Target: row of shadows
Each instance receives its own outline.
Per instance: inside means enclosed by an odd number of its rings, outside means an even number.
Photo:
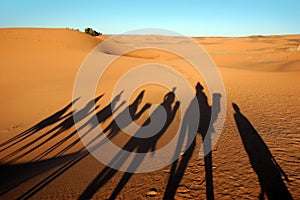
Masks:
[[[65,154],[80,142],[80,138],[76,137],[77,131],[74,131],[66,135],[66,131],[70,129],[75,125],[73,117],[80,121],[91,115],[93,109],[99,107],[98,102],[103,97],[103,94],[87,103],[83,109],[76,112],[67,112],[78,99],[75,100],[56,113],[40,122],[29,129],[0,144],[0,152],[10,151],[7,155],[0,159],[2,164],[0,167],[1,180],[0,197],[11,191],[24,182],[34,177],[51,170],[52,173],[18,197],[18,199],[27,199],[33,196],[57,178],[63,174],[86,157],[90,153],[84,147],[73,153]],[[262,191],[260,198],[262,199],[265,193],[271,199],[292,199],[290,194],[281,177],[283,175],[287,178],[283,171],[277,163],[265,144],[257,132],[245,116],[242,115],[237,105],[233,104],[235,111],[235,120],[251,164],[258,177]],[[173,91],[166,94],[163,99],[161,105],[166,110],[167,118],[163,127],[158,133],[151,137],[142,139],[141,138],[133,137],[122,147],[128,151],[134,151],[138,153],[142,153],[154,151],[157,143],[166,131],[173,120],[180,106],[180,102],[175,100],[175,95]],[[196,85],[195,98],[191,101],[190,106],[184,115],[182,131],[180,131],[180,138],[184,138],[190,122],[189,115],[194,104],[198,103],[200,110],[200,118],[198,132],[201,136],[203,141],[205,137],[211,137],[207,132],[211,120],[216,120],[218,113],[211,116],[211,107],[200,83]],[[192,138],[193,142],[181,158],[174,161],[171,166],[170,174],[163,199],[174,199],[176,191],[183,176],[189,162],[195,150],[196,144],[196,138]],[[79,197],[79,199],[91,199],[98,190],[106,183],[113,178],[118,171],[110,167],[106,166],[86,187]],[[86,137],[92,129],[109,119],[116,110],[121,109],[123,102],[118,106],[116,106],[122,94],[120,93],[107,105],[95,114],[99,122],[95,125],[92,120],[89,120],[78,129],[91,128],[81,136]],[[209,142],[204,145],[204,151],[206,194],[207,199],[214,199],[212,161],[211,143]],[[116,118],[121,118],[128,110],[133,120],[137,120],[144,112],[150,108],[151,104],[147,103],[139,109],[145,91],[142,91],[130,105],[119,114]],[[102,134],[106,134],[109,139],[116,137],[121,130],[131,123],[122,123],[123,127],[119,127],[116,122],[118,120],[113,120],[104,130]],[[15,164],[15,162],[27,155],[41,149],[53,140],[59,138],[57,143],[44,150],[28,163],[20,164]],[[132,173],[125,173],[110,195],[110,199],[115,199],[120,192],[133,175]],[[119,153],[112,160],[112,165],[119,165],[127,159],[125,156]],[[213,94],[213,104],[220,112],[220,94]],[[137,157],[133,159],[132,167],[138,168],[144,157]],[[183,140],[178,140],[177,149],[181,149]],[[90,149],[96,149],[101,145],[101,141],[99,144],[94,144]],[[179,152],[174,152],[173,157],[179,157]],[[143,125],[150,123],[150,116]],[[21,146],[19,144],[28,140],[28,142]],[[48,155],[52,155],[50,159],[46,159]],[[72,138],[76,138],[71,143],[69,142]],[[156,110],[151,114],[155,115]],[[20,147],[14,148],[19,145]]]

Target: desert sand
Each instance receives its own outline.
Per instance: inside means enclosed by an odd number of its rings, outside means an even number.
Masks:
[[[218,67],[226,89],[227,107],[226,119],[222,133],[211,155],[212,166],[197,157],[201,144],[201,135],[197,135],[196,144],[193,150],[178,160],[178,168],[174,170],[175,164],[153,172],[129,175],[106,167],[86,151],[77,134],[72,115],[72,99],[73,85],[78,71],[83,61],[93,48],[109,37],[105,36],[92,37],[78,31],[67,29],[0,29],[1,76],[0,81],[1,94],[0,103],[0,171],[1,176],[0,199],[106,199],[110,198],[127,199],[220,199],[257,199],[261,196],[271,199],[281,197],[300,199],[299,187],[300,183],[299,160],[300,134],[300,89],[299,85],[300,67],[300,35],[234,37],[232,38],[213,37],[193,38],[208,52]],[[152,61],[168,64],[181,72],[194,86],[198,82],[203,83],[201,77],[195,74],[188,64],[177,56],[164,51],[149,49],[123,55],[114,62],[99,82],[95,97],[99,96],[95,105],[104,130],[114,119],[105,109],[111,102],[111,92],[117,80],[134,66]],[[138,110],[148,103],[161,103],[165,94],[169,91],[165,88],[154,85],[147,85],[140,88],[132,95],[131,103],[144,90]],[[129,48],[130,44],[140,40],[159,40],[163,43],[165,36],[130,36],[119,38],[116,43],[107,46],[102,53],[108,56],[118,56],[120,48]],[[157,148],[166,145],[178,127],[181,113],[177,111],[171,124],[157,143]],[[112,139],[114,143],[121,146],[130,141],[130,137],[121,131]],[[137,118],[136,123],[141,125],[149,116],[148,108]],[[204,88],[210,105],[213,100]],[[213,182],[209,179],[208,174],[212,175]],[[87,110],[86,117],[90,117]]]

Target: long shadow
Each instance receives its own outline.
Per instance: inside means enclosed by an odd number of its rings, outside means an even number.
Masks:
[[[264,199],[265,194],[270,200],[277,199],[283,199],[287,200],[289,199],[293,199],[286,186],[282,178],[283,176],[286,181],[289,181],[287,176],[284,172],[271,153],[269,149],[260,136],[256,130],[250,122],[241,112],[239,107],[233,102],[233,107],[235,111],[234,117],[245,149],[248,155],[251,164],[258,177],[261,189],[261,192],[258,199]]]
[[[145,91],[144,89],[143,91],[139,93],[139,94],[134,101],[134,102],[127,107],[114,119],[112,121],[103,131],[104,132],[100,133],[95,137],[87,144],[86,143],[86,147],[89,147],[91,144],[105,133],[107,133],[106,135],[107,139],[111,139],[116,136],[119,132],[121,130],[126,127],[133,121],[137,120],[146,110],[150,108],[151,105],[148,103],[145,104],[141,110],[138,113],[137,110],[139,106],[142,101]],[[111,104],[108,105],[103,109],[96,114],[96,116],[98,120],[97,124],[93,124],[93,120],[92,119],[90,120],[79,129],[81,129],[90,124],[92,125],[90,129],[84,134],[79,138],[64,149],[56,155],[60,155],[73,146],[77,143],[84,137],[93,129],[98,125],[103,122],[115,112],[123,105],[125,105],[123,101],[118,107],[114,109],[116,101],[117,100],[119,100],[119,95],[121,95],[121,93],[115,97]],[[100,147],[106,141],[102,141],[97,144],[93,146],[90,150],[95,150],[95,149]],[[127,111],[130,115],[131,119],[126,118],[126,115]],[[117,120],[122,123],[117,124],[116,120]]]
[[[19,185],[26,181],[30,180],[30,179],[40,175],[58,166],[68,162],[80,155],[79,151],[74,153],[55,158],[48,159],[41,161],[34,162],[30,162],[22,164],[11,165],[7,164],[0,165],[0,175],[1,173],[0,183],[1,187],[0,188],[0,196],[2,196],[12,190]]]
[[[59,111],[50,116],[43,120],[38,123],[30,128],[19,134],[0,144],[0,147],[6,146],[6,147],[0,150],[0,152],[1,152],[17,144],[34,134],[42,130],[47,127],[52,125],[70,116],[72,113],[70,112],[65,115],[66,112],[71,108],[72,104],[77,102],[80,99],[78,98],[77,98],[62,109]]]
[[[15,157],[8,162],[7,163],[11,164],[30,153],[39,148],[50,141],[57,137],[63,133],[67,130],[74,126],[75,122],[74,123],[73,115],[69,115],[66,119],[56,126],[38,137],[12,152],[1,159],[1,162],[5,161],[22,152],[22,151],[26,151]],[[91,113],[91,110],[97,102],[103,95],[101,95],[87,103],[85,107],[74,114],[75,115],[79,116],[77,120],[81,120],[83,119]],[[39,142],[42,142],[36,145],[35,144]],[[24,150],[28,149],[27,151]],[[44,141],[42,140],[45,139]]]
[[[174,199],[177,189],[183,177],[184,173],[191,158],[195,149],[196,143],[196,135],[192,132],[196,122],[198,129],[197,133],[201,134],[204,147],[203,146],[204,152],[205,169],[206,179],[206,193],[207,199],[214,199],[213,189],[212,168],[211,143],[211,135],[207,133],[209,126],[211,118],[211,107],[208,102],[207,97],[203,91],[203,86],[199,83],[197,83],[196,88],[196,96],[191,102],[184,116],[184,117],[176,150],[173,157],[179,158],[173,162],[171,167],[170,174],[164,197],[165,200],[170,199]],[[187,133],[187,141],[193,140],[191,144],[181,157],[180,161],[179,159],[184,139],[186,136]],[[220,107],[220,94],[213,94],[213,106]],[[195,114],[194,110],[199,108],[200,121],[195,121]],[[218,111],[212,119],[214,123],[215,119],[216,121]],[[205,137],[209,138],[204,142]],[[219,111],[219,109],[216,110]]]
[[[111,139],[116,136],[117,133],[121,130],[126,127],[133,121],[137,120],[146,110],[150,108],[151,104],[147,103],[145,104],[139,112],[137,112],[138,107],[142,101],[145,91],[144,89],[138,96],[132,104],[130,104],[128,108],[126,108],[117,116],[115,120],[114,120],[105,128],[103,132],[106,133],[108,138]],[[128,119],[127,117],[127,114],[128,112],[131,118],[132,119]],[[115,122],[118,121],[119,123]]]
[[[92,119],[92,118],[85,123],[80,127],[79,127],[78,131],[80,131],[86,127],[90,126],[90,129],[83,134],[80,138],[78,138],[62,150],[55,155],[55,157],[63,155],[65,152],[69,150],[78,143],[79,143],[81,139],[88,135],[90,131],[101,123],[105,122],[106,120],[112,116],[113,112],[116,112],[124,103],[123,101],[117,108],[116,105],[117,103],[120,99],[123,92],[122,92],[116,96],[112,101],[112,102],[107,105],[102,109],[95,114],[97,119],[97,123],[95,123]],[[74,130],[71,134],[68,135],[64,138],[38,156],[36,159],[41,159],[55,150],[61,146],[66,142],[70,140],[73,136],[76,136],[78,130]]]
[[[77,157],[82,154],[83,151],[79,151],[76,153],[69,154],[65,156],[60,156],[55,158],[51,158],[44,161],[31,161],[26,163],[20,164],[11,164],[16,160],[22,156],[32,151],[40,146],[30,146],[38,141],[35,139],[7,156],[4,158],[8,158],[19,152],[29,147],[33,147],[25,153],[9,162],[3,163],[0,164],[1,175],[1,180],[5,181],[5,185],[1,183],[1,191],[0,196],[1,196],[18,186],[18,185],[31,178],[38,175],[47,170],[62,164],[67,163],[71,161]],[[26,131],[11,139],[10,142],[17,140],[18,143],[18,138],[23,139],[22,137],[26,137],[28,138],[35,133],[37,133],[48,126],[63,121],[46,133],[38,137],[39,140],[51,133],[58,130],[61,133],[74,125],[73,117],[71,112],[65,115],[64,114],[70,107],[74,103],[79,99],[77,99],[69,104],[61,110],[50,117],[43,120]],[[101,95],[88,103],[85,108],[76,113],[82,113],[82,116],[90,110],[94,105],[103,95]],[[7,180],[6,173],[10,173],[10,180],[6,181]],[[53,164],[53,163],[57,162],[57,165]],[[49,166],[42,167],[47,164]],[[45,141],[41,143],[43,145]],[[30,172],[30,169],[34,171]]]
[[[96,149],[100,146],[101,146],[101,141],[99,144],[95,144],[95,145],[91,147],[89,151],[87,151],[85,147],[79,150],[77,156],[60,167],[44,179],[37,184],[31,188],[18,198],[19,199],[26,199],[30,198],[56,179],[85,158],[87,156],[91,153],[89,152],[92,151]],[[109,110],[110,106],[115,103],[110,103],[101,110],[96,114],[99,123],[100,123],[106,120],[112,114]],[[144,94],[143,90],[138,96],[134,103],[129,106],[133,112],[137,112],[137,109],[142,100]],[[119,100],[118,96],[117,98],[116,96],[115,101]],[[143,112],[146,110],[142,108]],[[131,113],[135,116],[137,115],[133,113]],[[134,119],[138,119],[136,116]],[[140,112],[138,112],[140,117]],[[115,128],[112,130],[116,130]],[[115,132],[116,136],[117,132]],[[104,133],[99,133],[102,134]]]
[[[201,118],[200,121],[199,128],[198,130],[202,137],[204,155],[205,171],[206,194],[206,199],[209,200],[213,200],[214,198],[213,176],[213,170],[212,165],[213,167],[212,150],[212,133],[208,128],[210,123],[211,123],[208,119],[212,120],[212,124],[213,123],[217,120],[218,115],[220,111],[220,101],[221,95],[217,93],[218,94],[213,94],[213,100],[212,105],[214,109],[214,113],[211,112],[212,107],[208,107],[207,100],[203,103],[199,102],[201,112],[205,111],[203,115],[204,119],[202,123],[201,122]],[[204,95],[206,94],[200,92],[200,96]],[[202,98],[199,99],[204,99],[204,97]],[[200,115],[202,117],[201,113]]]
[[[174,103],[175,99],[175,95],[173,91],[165,95],[163,102],[160,104],[165,110],[167,115],[166,120],[162,129],[157,133],[153,136],[146,138],[139,138],[133,136],[123,147],[123,149],[131,152],[135,151],[137,153],[144,153],[155,150],[156,144],[161,137],[165,132],[173,120],[177,111],[179,107],[179,102]],[[98,190],[101,187],[111,179],[118,171],[108,166],[121,166],[128,158],[128,154],[125,155],[121,150],[111,161],[107,167],[105,167],[89,185],[81,195],[78,199],[91,199]],[[133,173],[125,173],[111,195],[109,199],[115,199],[116,197],[129,180],[132,177]],[[139,166],[145,157],[140,155],[146,155],[144,154],[137,154],[133,159],[129,167],[131,171],[135,171]],[[151,119],[159,120],[159,111],[157,108],[146,121],[143,125],[144,126],[149,124]],[[143,129],[139,129],[134,135],[140,135]]]

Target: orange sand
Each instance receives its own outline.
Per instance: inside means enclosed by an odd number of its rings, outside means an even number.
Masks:
[[[288,35],[284,36],[258,36],[238,38],[193,38],[206,49],[219,68],[227,92],[227,116],[222,134],[212,154],[213,164],[214,193],[215,199],[257,199],[260,193],[260,184],[257,173],[252,166],[234,117],[233,102],[239,106],[241,112],[250,122],[290,180],[284,183],[294,200],[300,198],[299,186],[300,182],[299,164],[300,90],[299,84],[300,66],[300,51],[297,51],[297,46],[300,42],[300,35]],[[0,29],[0,64],[1,68],[0,79],[0,144],[24,131],[63,108],[72,101],[72,90],[77,71],[85,58],[92,49],[107,37],[103,36],[95,38],[74,30],[64,29]],[[77,150],[83,147],[80,142],[59,157],[52,157],[58,152],[79,138],[76,134],[60,147],[39,161],[33,159],[76,130],[72,124],[61,134],[36,150],[28,153],[7,167],[7,163],[33,147],[32,145],[2,162],[0,199],[14,199],[27,192],[35,199],[77,199],[105,166],[89,154],[77,162],[73,162],[65,171],[43,186],[45,179],[79,156]],[[105,94],[99,101],[99,111],[109,103],[111,90],[115,81],[135,64],[146,63],[151,60],[167,64],[184,73],[193,84],[200,80],[188,67],[188,65],[175,56],[162,51],[147,50],[142,52],[134,52],[119,59],[106,74],[99,84],[97,95]],[[160,170],[144,174],[134,174],[118,195],[117,199],[162,199],[168,182],[170,166]],[[201,140],[199,136],[194,153],[186,168],[175,195],[176,199],[206,199],[204,160],[197,158]],[[123,174],[118,172],[104,184],[98,187],[92,195],[93,199],[106,199],[112,194]],[[0,152],[1,159],[44,134],[61,123],[68,117],[43,128],[21,142]],[[145,97],[142,102],[160,103],[167,89],[155,86],[145,86]],[[178,127],[179,112],[159,145],[165,144]],[[140,37],[159,37],[157,36],[134,36],[118,45],[126,45]],[[109,54],[117,55],[119,46],[108,46]],[[114,139],[117,145],[130,138],[123,135],[120,139]],[[157,193],[153,198],[146,195],[153,187]],[[136,123],[141,124],[148,115],[147,111]],[[101,125],[105,127],[111,122],[111,118]],[[257,148],[257,152],[263,155],[263,151]],[[72,110],[69,106],[64,115]],[[32,188],[37,190],[32,193]]]

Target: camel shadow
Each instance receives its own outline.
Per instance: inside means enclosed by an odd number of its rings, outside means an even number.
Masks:
[[[178,109],[180,104],[177,100],[175,103],[175,95],[173,91],[166,94],[163,101],[160,105],[165,109],[166,113],[166,120],[163,127],[159,132],[154,135],[150,137],[144,138],[134,137],[140,134],[146,134],[142,128],[138,130],[130,140],[124,145],[122,149],[131,152],[135,152],[139,153],[133,159],[129,165],[128,169],[131,171],[135,171],[144,160],[145,156],[139,156],[143,153],[152,152],[155,150],[156,144],[158,141],[166,131],[173,120]],[[87,187],[84,191],[80,196],[79,199],[88,199],[92,198],[94,194],[118,172],[115,168],[122,165],[128,158],[128,154],[124,154],[124,151],[120,151],[114,156],[110,162],[96,177]],[[133,173],[126,172],[121,179],[118,184],[115,188],[109,199],[115,199],[120,192],[133,175]],[[142,127],[148,125],[152,119],[160,120],[160,114],[159,109],[156,109],[147,120],[143,123]],[[108,166],[117,166],[113,168]],[[115,130],[113,127],[111,130]]]
[[[176,151],[173,156],[177,158],[172,164],[169,178],[165,193],[163,198],[166,200],[169,199],[174,199],[177,189],[183,177],[188,164],[191,159],[196,146],[196,135],[192,132],[195,126],[198,128],[197,132],[202,138],[204,155],[205,171],[206,193],[206,198],[210,200],[214,199],[213,184],[212,157],[211,134],[208,130],[210,125],[214,123],[220,111],[220,102],[221,94],[213,94],[213,101],[212,106],[209,105],[208,100],[206,95],[203,91],[203,86],[199,83],[195,86],[196,92],[195,98],[191,102],[184,116]],[[192,141],[190,145],[186,150],[180,158],[180,149],[182,149],[183,143],[185,136],[187,137],[187,141]],[[198,117],[195,114],[195,109],[199,109],[200,121],[194,120]],[[212,107],[214,105],[216,113],[212,116]]]
[[[33,196],[71,168],[81,161],[93,151],[100,147],[104,143],[100,141],[101,142],[97,143],[89,148],[89,152],[84,146],[72,156],[73,157],[69,156],[70,159],[66,160],[61,166],[48,176],[32,187],[21,195],[18,199],[27,199]],[[78,129],[82,129],[86,127],[91,127],[91,129],[97,126],[111,117],[113,113],[123,105],[123,101],[116,109],[115,107],[116,103],[120,100],[120,95],[123,93],[120,93],[113,99],[111,103],[107,104],[104,108],[97,112],[96,112],[95,116],[98,122],[96,125],[93,120],[88,120]],[[133,103],[128,106],[129,107],[124,110],[128,109],[132,116],[136,116],[132,119],[136,120],[149,108],[149,104],[147,104],[138,112],[137,110],[142,100],[144,95],[144,91],[142,91],[137,97]],[[54,157],[48,160],[58,160],[65,157],[63,153],[73,147],[77,143],[81,141],[78,139],[66,147]],[[119,130],[114,125],[110,124],[110,126],[108,130],[113,129],[113,136],[116,136]],[[60,141],[56,144],[62,145],[62,143],[68,140],[75,133],[70,133],[72,134],[68,135]],[[44,162],[39,160],[34,162],[26,163],[26,166],[29,165],[33,167],[38,163]],[[90,101],[84,109],[86,111],[90,109],[91,105]],[[90,130],[88,130],[81,136],[84,137],[88,134]],[[53,148],[58,148],[58,146],[52,146],[49,150],[53,151]],[[97,140],[98,135],[95,135],[93,140]],[[14,185],[10,186],[11,191],[14,187]],[[26,180],[31,177],[26,176]],[[102,131],[99,135],[104,134]],[[82,116],[87,117],[87,114]],[[21,184],[22,180],[18,183]],[[4,193],[7,193],[9,190],[8,190]],[[116,118],[121,116],[118,115]],[[14,167],[13,165],[9,167]],[[67,154],[72,155],[74,154]]]
[[[21,142],[27,138],[44,129],[45,128],[50,126],[70,116],[72,113],[70,112],[66,114],[65,113],[73,106],[71,105],[80,99],[78,97],[77,99],[73,101],[60,110],[48,117],[39,122],[30,128],[19,134],[15,136],[0,144],[0,148],[3,147],[5,147],[0,150],[0,152],[4,151]]]
[[[71,106],[74,102],[75,103],[78,99],[72,102],[63,109],[55,114],[47,118],[31,128],[24,132],[19,134],[5,142],[4,143],[9,146],[2,149],[1,152],[10,148],[13,149],[16,144],[21,142],[26,139],[30,140],[29,141],[2,158],[0,160],[2,163],[12,164],[22,158],[35,151],[56,138],[64,134],[68,130],[72,128],[75,124],[73,119],[73,115],[79,115],[81,120],[88,116],[92,111],[92,109],[99,99],[101,99],[103,95],[102,95],[88,102],[86,106],[82,109],[78,111],[71,111],[67,114],[63,115]],[[55,123],[59,124],[44,133],[40,134],[38,137],[31,139],[30,136],[34,136],[37,132],[42,130],[51,125],[57,124]]]

